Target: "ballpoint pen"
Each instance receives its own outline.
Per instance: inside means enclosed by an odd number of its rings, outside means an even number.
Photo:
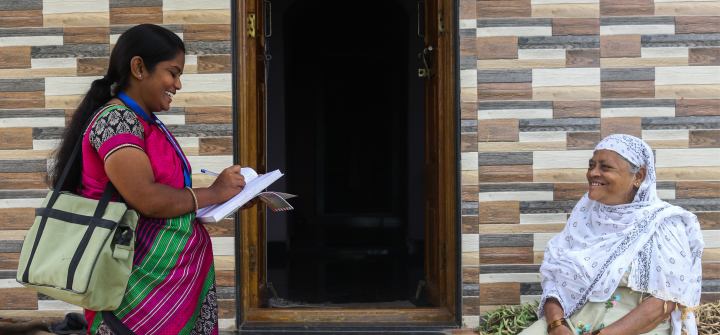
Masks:
[[[210,171],[204,170],[206,169],[201,169],[201,172],[205,174],[211,175],[212,176],[217,177],[220,176],[216,173]]]

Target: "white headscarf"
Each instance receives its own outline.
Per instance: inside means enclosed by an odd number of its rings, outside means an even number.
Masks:
[[[660,299],[679,303],[684,308],[690,308],[682,312],[672,311],[673,335],[687,333],[691,335],[698,334],[692,309],[699,305],[702,279],[701,258],[704,245],[699,223],[695,215],[681,208],[660,200],[657,194],[653,152],[645,142],[638,138],[624,134],[605,137],[594,150],[612,150],[639,167],[646,167],[647,174],[632,203],[614,206],[608,206],[588,198],[587,193],[575,206],[564,230],[548,242],[540,272],[545,277],[542,281],[543,293],[539,311],[540,317],[544,316],[543,307],[547,298],[554,296],[564,308],[564,317],[568,318],[583,307],[587,301],[598,302],[607,301],[617,288],[627,267],[632,264],[629,280],[631,290],[648,293]]]

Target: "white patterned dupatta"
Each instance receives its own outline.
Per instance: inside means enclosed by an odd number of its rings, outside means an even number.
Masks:
[[[612,150],[639,167],[646,166],[647,174],[632,203],[614,206],[607,206],[589,199],[587,194],[577,203],[563,231],[547,243],[541,268],[543,293],[539,311],[540,317],[544,316],[543,306],[547,298],[554,297],[561,303],[566,319],[578,311],[588,302],[606,302],[617,288],[627,267],[632,264],[628,285],[632,290],[647,293],[660,299],[679,303],[681,310],[672,312],[673,335],[688,334],[697,335],[697,328],[692,310],[699,305],[702,279],[701,258],[704,245],[699,223],[695,215],[681,208],[660,200],[657,194],[653,152],[645,142],[638,138],[628,135],[611,135],[601,141],[594,150]]]

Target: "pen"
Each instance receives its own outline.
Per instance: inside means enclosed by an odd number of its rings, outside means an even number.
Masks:
[[[201,169],[201,172],[205,174],[211,175],[212,176],[217,177],[220,176],[216,173],[210,171],[204,170],[206,169]]]

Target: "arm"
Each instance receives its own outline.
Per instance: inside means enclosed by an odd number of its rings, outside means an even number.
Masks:
[[[145,152],[133,147],[125,147],[114,152],[105,160],[105,170],[109,178],[128,204],[142,215],[146,217],[159,218],[170,218],[191,212],[195,209],[194,199],[187,189],[156,183],[150,162]],[[241,191],[245,185],[244,178],[240,172],[240,166],[233,166],[224,170],[211,186],[207,188],[194,188],[198,203],[198,209],[227,201]]]
[[[654,329],[664,320],[668,318],[670,314],[675,308],[676,303],[667,301],[667,312],[664,311],[664,307],[665,301],[654,297],[650,297],[642,302],[641,304],[619,320],[603,329],[601,335],[613,335],[640,334],[649,332]]]
[[[547,325],[548,326],[554,321],[564,317],[564,311],[559,301],[555,298],[548,298],[545,302],[543,309],[545,313]],[[573,334],[571,330],[566,325],[562,325],[555,328],[550,332],[550,335],[568,335]]]

